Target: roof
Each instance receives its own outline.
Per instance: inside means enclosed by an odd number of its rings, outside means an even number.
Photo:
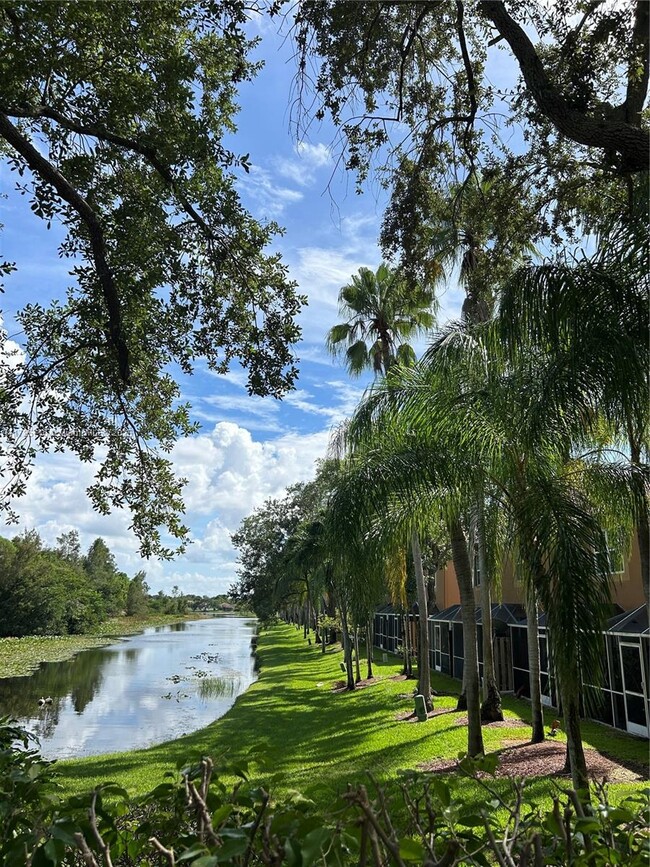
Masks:
[[[384,615],[393,615],[397,616],[398,613],[392,604],[386,604],[376,609],[375,614]]]
[[[430,615],[429,619],[434,621],[461,622],[461,605],[456,604]]]
[[[508,624],[513,623],[517,623],[525,619],[525,611],[522,605],[516,604],[498,604],[496,603],[491,606],[493,621],[499,621]],[[462,622],[462,610],[460,605],[456,604],[434,614],[430,615],[429,619],[434,621],[457,622]],[[482,613],[482,609],[480,606],[475,608],[475,619],[478,624],[483,623]]]
[[[650,634],[650,628],[648,620],[648,609],[646,605],[642,605],[633,610],[624,612],[613,617],[608,621],[607,632],[614,633],[625,633],[637,635],[643,635]]]
[[[517,623],[526,619],[526,612],[522,605],[514,603],[502,603],[500,604],[493,604],[491,608],[493,621],[499,621],[508,624]],[[477,623],[482,623],[482,609],[478,609]]]

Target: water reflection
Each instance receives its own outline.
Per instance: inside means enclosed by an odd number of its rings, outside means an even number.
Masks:
[[[60,758],[139,748],[174,738],[203,726],[222,715],[256,677],[250,653],[250,641],[255,629],[254,621],[229,617],[187,622],[151,629],[109,647],[85,651],[64,662],[43,664],[31,677],[0,679],[0,714],[15,717],[40,738],[42,751],[47,758]],[[39,698],[52,700],[39,705]]]

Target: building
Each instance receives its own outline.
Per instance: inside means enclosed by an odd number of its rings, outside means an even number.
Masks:
[[[591,717],[612,726],[646,738],[650,736],[650,631],[647,608],[642,589],[639,549],[635,538],[628,563],[612,556],[614,582],[611,617],[603,634],[604,682],[597,687],[587,685],[585,711]],[[499,688],[524,697],[530,697],[527,626],[522,587],[511,564],[506,563],[502,578],[502,602],[492,604],[493,641],[496,677]],[[460,600],[453,563],[447,562],[436,574],[436,599],[438,610],[428,616],[431,669],[458,679],[463,677],[464,653]],[[556,708],[558,699],[555,687],[545,614],[541,613],[538,622],[542,702]],[[385,606],[375,614],[375,645],[393,652],[402,644],[402,628],[399,615],[391,606]],[[479,669],[482,674],[482,616],[479,598],[480,576],[475,568],[475,591]]]

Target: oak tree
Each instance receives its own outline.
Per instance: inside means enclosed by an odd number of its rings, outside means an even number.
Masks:
[[[278,255],[266,251],[279,227],[259,224],[242,206],[235,185],[236,172],[249,170],[249,155],[236,155],[225,141],[234,132],[236,86],[256,74],[245,26],[254,6],[239,0],[152,0],[146,3],[0,2],[0,157],[16,178],[13,193],[26,196],[36,219],[63,227],[59,256],[70,264],[70,284],[64,296],[47,303],[26,302],[17,314],[18,346],[3,335],[0,359],[0,430],[4,482],[0,502],[5,512],[23,491],[37,452],[66,450],[100,465],[88,494],[98,512],[127,506],[143,554],[171,555],[166,535],[181,546],[188,530],[180,521],[182,481],[175,478],[167,455],[177,438],[194,432],[187,405],[179,402],[178,374],[190,374],[199,359],[215,372],[224,372],[234,360],[246,369],[251,394],[282,396],[297,375],[292,347],[300,333],[294,319],[302,303]],[[17,263],[1,262],[0,274],[10,275]]]

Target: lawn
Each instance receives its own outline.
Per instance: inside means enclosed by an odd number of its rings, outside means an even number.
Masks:
[[[340,677],[341,649],[333,647],[324,655],[291,626],[281,625],[260,635],[261,676],[224,717],[200,731],[150,749],[63,762],[58,765],[65,788],[70,792],[87,790],[100,781],[115,780],[134,794],[149,790],[162,780],[164,773],[204,755],[236,761],[249,761],[252,776],[268,785],[277,796],[296,789],[325,806],[351,782],[367,780],[369,769],[382,783],[394,780],[400,770],[413,769],[430,760],[457,756],[466,747],[466,727],[457,722],[464,714],[454,712],[459,682],[434,674],[434,687],[440,694],[435,700],[435,707],[449,711],[418,724],[399,721],[397,715],[411,709],[414,682],[396,678],[400,669],[399,660],[389,655],[387,663],[379,659],[375,673],[380,682],[352,692],[333,692],[332,686]],[[613,757],[643,763],[647,758],[647,742],[593,723],[584,724],[584,744],[598,748]],[[516,723],[529,718],[529,706],[522,701],[507,697],[504,701],[505,714],[514,726],[483,729],[486,752],[499,750],[505,742],[526,742],[530,730]],[[536,796],[550,797],[558,781],[544,777],[532,780],[528,786]],[[621,783],[610,786],[614,801],[644,786],[640,783]],[[549,711],[548,724],[554,715]]]

